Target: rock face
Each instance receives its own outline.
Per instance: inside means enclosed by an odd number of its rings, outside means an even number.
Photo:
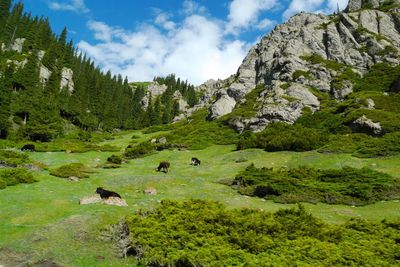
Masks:
[[[40,80],[42,84],[46,84],[48,81],[51,74],[51,71],[42,64],[40,64],[40,68],[39,73]]]
[[[61,75],[60,90],[64,88],[68,88],[66,89],[71,93],[73,92],[74,88],[73,76],[73,72],[72,69],[63,67]]]
[[[362,133],[368,134],[374,136],[381,136],[385,133],[379,122],[375,123],[364,115],[363,116],[354,121],[351,126],[353,132]]]
[[[315,112],[319,109],[319,102],[311,89],[328,93],[341,102],[353,90],[351,82],[342,74],[346,71],[352,71],[354,75],[362,76],[373,65],[377,63],[399,64],[398,56],[400,49],[400,9],[394,7],[388,12],[384,12],[378,9],[385,0],[350,0],[347,11],[336,15],[330,15],[301,13],[294,16],[285,23],[277,26],[271,33],[261,39],[249,52],[243,61],[236,74],[225,80],[214,81],[210,80],[195,89],[202,94],[199,107],[209,107],[209,119],[214,119],[230,113],[236,106],[246,102],[245,97],[256,88],[264,87],[264,90],[257,94],[255,116],[244,118],[239,116],[231,120],[232,125],[239,131],[246,129],[261,131],[271,122],[278,121],[292,123],[300,117],[305,106]],[[393,90],[398,90],[399,86],[393,86]],[[400,5],[400,0],[394,1]]]
[[[23,48],[23,45],[26,39],[24,38],[17,38],[13,41],[15,42],[10,46],[9,50],[14,51],[21,53]]]
[[[153,82],[149,84],[147,89],[152,95],[153,96],[157,96],[161,95],[166,91],[168,87],[165,84],[161,85],[156,82]]]
[[[236,103],[235,99],[231,97],[227,94],[221,94],[216,102],[214,102],[212,106],[210,108],[210,114],[209,118],[212,119],[225,115],[231,112],[232,112],[233,108],[235,107]]]

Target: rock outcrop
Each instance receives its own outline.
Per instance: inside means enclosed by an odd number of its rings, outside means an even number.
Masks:
[[[350,0],[347,11],[334,15],[300,13],[289,19],[286,23],[276,26],[272,32],[261,39],[259,43],[253,47],[243,61],[236,74],[223,81],[208,81],[196,89],[203,94],[200,102],[200,106],[209,106],[209,118],[214,119],[230,113],[237,106],[246,102],[245,96],[259,86],[266,88],[257,95],[257,109],[254,116],[249,118],[243,118],[239,115],[231,121],[234,127],[239,130],[250,129],[254,131],[262,131],[270,122],[279,121],[293,123],[301,116],[303,108],[307,107],[316,112],[319,108],[319,101],[311,89],[329,93],[340,102],[353,91],[352,84],[344,73],[361,77],[373,65],[381,62],[395,65],[400,63],[398,59],[400,48],[400,0],[392,3],[399,4],[398,8],[389,7],[384,0]]]
[[[373,121],[369,119],[364,115],[363,116],[354,121],[351,125],[351,129],[355,132],[359,133],[363,133],[374,136],[380,136],[384,134],[384,131],[379,122],[374,123]]]
[[[158,96],[163,94],[167,89],[168,88],[167,85],[161,84],[163,85],[161,85],[156,82],[153,82],[148,85],[147,89],[151,94],[153,96]]]
[[[60,90],[64,88],[66,88],[71,94],[74,90],[73,73],[72,69],[64,67],[63,67],[61,75],[60,88]]]
[[[103,199],[97,194],[92,196],[81,198],[79,202],[80,205],[84,205],[98,203],[102,203],[107,205],[122,206],[128,206],[128,205],[124,199],[121,199],[117,197],[112,197],[105,199]]]

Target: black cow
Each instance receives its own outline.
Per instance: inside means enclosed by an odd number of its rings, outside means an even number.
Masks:
[[[165,173],[168,173],[168,170],[170,166],[170,163],[166,161],[162,161],[161,163],[160,161],[158,168],[157,166],[157,171],[161,172],[159,171],[161,171]]]
[[[121,196],[117,193],[112,191],[106,190],[100,187],[99,186],[96,190],[96,193],[100,195],[102,199],[106,199],[110,197],[117,197],[121,199]]]
[[[31,144],[25,144],[21,149],[21,151],[25,151],[34,152],[35,150],[35,145]]]
[[[194,157],[192,157],[191,162],[192,160],[192,165],[197,166],[198,166],[202,163],[201,162],[198,158]]]

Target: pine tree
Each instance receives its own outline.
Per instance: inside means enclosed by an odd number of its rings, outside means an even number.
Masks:
[[[11,96],[12,80],[11,78],[14,71],[12,67],[8,66],[5,70],[3,75],[1,76],[0,81],[0,138],[3,139],[7,137],[9,133],[10,129],[11,124],[10,126],[9,118],[11,114],[10,107]]]
[[[160,97],[157,97],[155,102],[153,111],[151,115],[150,122],[151,120],[151,125],[158,125],[162,123],[161,105],[161,102]]]

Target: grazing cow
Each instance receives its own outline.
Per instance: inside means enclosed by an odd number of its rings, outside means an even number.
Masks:
[[[21,151],[25,151],[34,152],[35,150],[35,145],[31,144],[25,144],[21,149]]]
[[[101,198],[104,199],[108,199],[110,197],[117,197],[121,199],[122,199],[120,195],[117,193],[112,191],[106,190],[100,187],[98,187],[96,191],[97,194],[100,194]]]
[[[192,157],[191,161],[192,159],[192,165],[197,166],[199,166],[201,162],[198,158],[194,157]]]
[[[157,166],[157,171],[161,172],[159,171],[161,171],[165,173],[168,173],[168,170],[170,166],[170,163],[165,161],[161,161],[163,162],[160,162],[158,168]]]

